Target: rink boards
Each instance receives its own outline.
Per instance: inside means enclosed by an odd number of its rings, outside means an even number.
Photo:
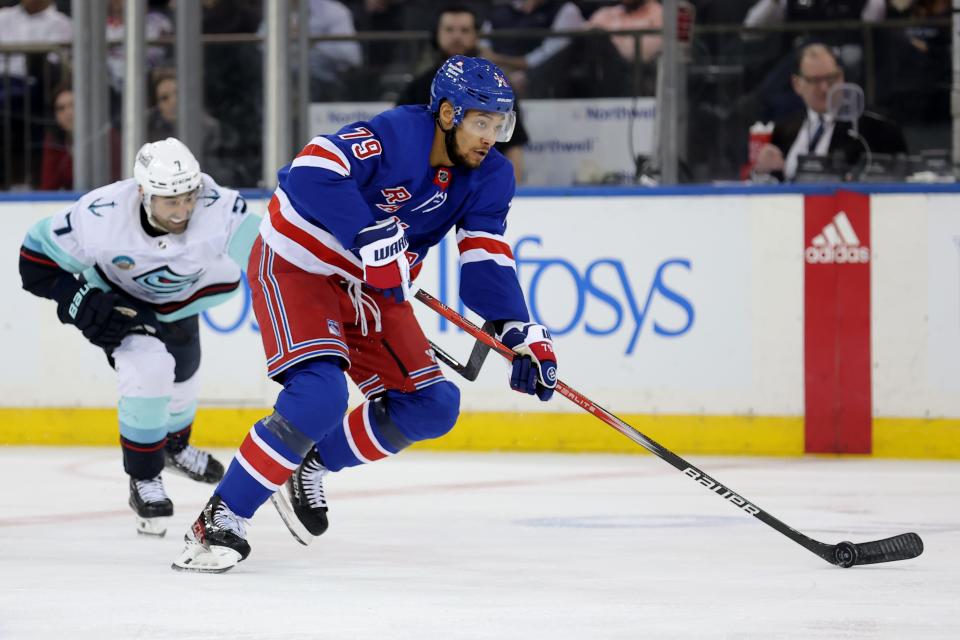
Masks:
[[[636,191],[532,191],[515,199],[507,233],[533,316],[553,330],[562,380],[670,448],[685,452],[780,454],[811,452],[867,453],[897,457],[960,457],[960,193],[909,191],[898,193],[835,193],[825,188],[748,194],[737,188]],[[52,303],[23,293],[12,261],[28,226],[70,202],[13,195],[0,198],[0,248],[9,258],[0,285],[6,305],[0,335],[6,366],[0,372],[0,443],[105,444],[116,442],[115,381],[103,355],[57,321]],[[506,366],[492,355],[476,383],[457,380],[463,395],[463,416],[451,435],[427,445],[432,448],[579,451],[636,451],[638,447],[564,399],[543,404],[506,388]],[[196,439],[212,445],[232,446],[272,402],[279,387],[265,379],[262,353],[247,291],[203,317],[203,381]],[[458,264],[456,244],[450,237],[428,257],[418,284],[449,304],[457,305]],[[417,313],[429,338],[465,359],[472,341],[417,302]],[[262,212],[266,201],[256,193],[249,206]]]

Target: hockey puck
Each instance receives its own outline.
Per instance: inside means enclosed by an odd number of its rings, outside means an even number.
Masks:
[[[854,566],[859,556],[858,550],[855,544],[850,542],[845,541],[836,545],[834,552],[835,561],[837,565],[844,568],[848,568]]]

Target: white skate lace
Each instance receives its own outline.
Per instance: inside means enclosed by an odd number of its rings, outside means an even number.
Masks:
[[[154,478],[145,480],[133,480],[139,496],[146,504],[161,502],[168,499],[168,497],[163,486],[161,477],[158,476]]]
[[[246,538],[246,525],[248,520],[237,515],[224,504],[222,503],[214,510],[213,517],[213,525],[221,529],[225,529],[230,531],[242,538]]]
[[[196,448],[191,445],[187,445],[184,449],[173,456],[178,464],[199,475],[203,475],[206,471],[210,456],[207,452],[201,450]]]
[[[362,284],[358,282],[352,281],[348,285],[348,292],[355,310],[355,317],[354,322],[359,324],[363,336],[368,335],[368,325],[365,312],[369,311],[374,319],[374,330],[379,333],[382,330],[380,309],[373,298],[362,290]]]
[[[311,508],[325,508],[327,504],[325,499],[324,490],[322,482],[324,476],[329,472],[316,458],[312,458],[304,463],[303,471],[301,475],[301,479],[305,496]]]

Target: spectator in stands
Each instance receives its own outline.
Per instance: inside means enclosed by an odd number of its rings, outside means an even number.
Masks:
[[[18,5],[0,8],[0,43],[5,45],[71,42],[73,33],[71,19],[57,10],[50,0],[21,0]],[[0,76],[5,75],[22,80],[28,76],[28,66],[26,58],[23,54],[0,55]],[[58,61],[57,57],[52,54],[47,58],[52,64]]]
[[[343,79],[350,70],[360,66],[362,62],[362,54],[360,46],[356,41],[317,42],[309,47],[309,70],[311,81],[311,98],[315,100],[343,99],[347,97],[342,95]],[[356,34],[352,12],[339,0],[301,0],[308,3],[308,33],[309,37],[330,36],[351,36]],[[295,44],[290,51],[290,58],[294,67],[298,61],[297,50],[295,43],[296,36],[297,0],[291,3],[292,24],[294,30],[290,35],[290,41]],[[266,25],[262,24],[260,30],[261,36],[266,34]]]
[[[826,43],[834,48],[843,67],[852,73],[852,81],[857,82],[863,75],[863,47],[860,30],[830,28],[832,23],[840,20],[873,23],[884,19],[886,11],[886,0],[759,0],[749,9],[743,24],[749,27],[798,22],[823,22],[825,28],[808,33],[788,32],[783,35],[771,36],[764,39],[767,49],[774,52],[780,63],[766,63],[762,65],[768,72],[765,82],[767,93],[774,82],[785,90],[789,73],[792,69],[792,52],[806,44],[814,41]]]
[[[824,44],[811,44],[802,48],[797,55],[797,67],[792,79],[794,89],[804,102],[804,110],[775,122],[772,142],[761,149],[754,171],[763,174],[771,174],[781,179],[792,180],[796,174],[798,156],[803,155],[833,156],[839,152],[850,167],[856,165],[864,151],[862,143],[849,135],[850,123],[836,121],[828,109],[827,98],[831,86],[844,81],[844,74],[835,55]],[[907,147],[901,130],[896,124],[866,110],[858,122],[858,132],[867,141],[873,153],[897,154],[906,153]]]
[[[66,85],[55,92],[53,98],[53,124],[45,136],[42,148],[41,177],[39,189],[44,190],[69,190],[73,189],[72,154],[74,114],[73,91]]]
[[[153,91],[154,107],[148,112],[147,123],[147,142],[153,142],[164,140],[169,137],[177,137],[177,112],[178,102],[176,73],[171,69],[161,69],[154,73]],[[201,156],[205,172],[220,182],[223,176],[232,176],[229,165],[224,159],[224,148],[221,123],[204,111],[200,115],[203,133],[202,152],[196,155]]]
[[[949,143],[937,143],[936,132],[950,117],[951,61],[951,30],[949,26],[941,27],[917,24],[901,29],[885,29],[877,33],[877,101],[905,122],[910,121],[929,132],[931,146],[944,147]],[[891,0],[888,9],[889,17],[918,19],[947,18],[951,11],[951,0]]]
[[[759,0],[750,8],[743,24],[749,27],[783,23],[785,21],[828,21],[842,19],[854,19],[858,17],[865,22],[877,22],[885,18],[886,8],[885,0]]]
[[[562,76],[564,63],[557,55],[569,45],[570,39],[563,37],[529,38],[490,39],[481,44],[481,55],[495,63],[507,72],[514,87],[522,95],[527,87],[529,77],[536,73],[553,76]],[[558,0],[514,0],[508,4],[496,5],[491,11],[489,19],[483,26],[484,33],[505,29],[549,29],[554,31],[579,29],[584,23],[583,14],[574,2]],[[552,68],[544,70],[549,61]]]
[[[262,81],[263,58],[261,48],[257,43],[241,42],[218,44],[204,48],[204,87],[205,105],[220,121],[223,133],[228,139],[231,178],[211,173],[222,185],[256,186],[262,178],[262,120],[263,114]],[[202,28],[204,34],[256,33],[262,20],[264,1],[260,0],[202,0]]]
[[[42,54],[0,54],[0,112],[10,115],[9,139],[7,127],[0,127],[0,148],[8,153],[0,153],[0,184],[27,186],[37,174],[39,155],[32,152],[40,148],[43,135],[43,119],[35,117],[50,100],[45,92],[59,81],[61,73],[59,56],[54,53]],[[72,39],[72,23],[69,17],[58,11],[50,0],[21,0],[17,5],[0,8],[0,45],[69,43]],[[9,154],[11,164],[5,164]]]
[[[399,31],[405,28],[405,0],[363,0],[360,7],[355,15],[358,29],[364,31]],[[372,42],[367,45],[368,60],[376,63],[380,66],[388,66],[383,62],[397,59],[398,46],[395,42]]]
[[[107,7],[106,40],[108,45],[107,56],[107,67],[111,89],[115,92],[117,101],[122,93],[125,69],[124,43],[125,39],[124,12],[124,0],[109,0]],[[144,18],[145,33],[147,41],[173,36],[175,27],[167,14],[169,0],[149,0],[147,11]],[[151,45],[146,48],[146,71],[150,72],[168,62],[170,58],[169,46]]]
[[[609,31],[626,30],[661,29],[663,23],[662,6],[658,0],[622,0],[619,4],[598,9],[586,23],[586,28],[596,28]],[[636,57],[636,40],[631,36],[611,36],[611,40],[625,62],[632,63]],[[644,36],[640,43],[640,56],[642,62],[650,62],[660,53],[662,46],[662,38],[658,36]]]
[[[42,147],[41,171],[39,189],[44,190],[73,190],[73,156],[74,100],[71,86],[67,83],[60,86],[53,92],[53,124],[49,128],[45,136]],[[109,131],[110,141],[109,147],[111,166],[110,178],[115,181],[120,179],[120,161],[121,141],[119,132],[112,126]]]
[[[202,0],[202,33],[219,33],[223,34],[246,33],[256,33],[262,20],[263,0]]]
[[[476,58],[479,35],[479,27],[476,13],[467,5],[451,4],[446,6],[437,14],[433,32],[432,44],[436,52],[432,65],[411,81],[398,97],[397,104],[426,104],[430,102],[430,90],[433,79],[440,65],[448,58],[454,55],[464,55]],[[523,173],[523,146],[529,140],[521,118],[519,105],[515,99],[514,108],[517,114],[517,121],[511,141],[495,144],[496,148],[508,158],[513,165],[516,181],[520,184]]]

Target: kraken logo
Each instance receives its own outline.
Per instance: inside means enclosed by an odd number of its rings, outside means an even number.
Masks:
[[[175,272],[166,265],[137,276],[134,280],[142,287],[159,296],[171,296],[188,289],[194,285],[201,277],[203,270],[190,274],[182,275]]]

